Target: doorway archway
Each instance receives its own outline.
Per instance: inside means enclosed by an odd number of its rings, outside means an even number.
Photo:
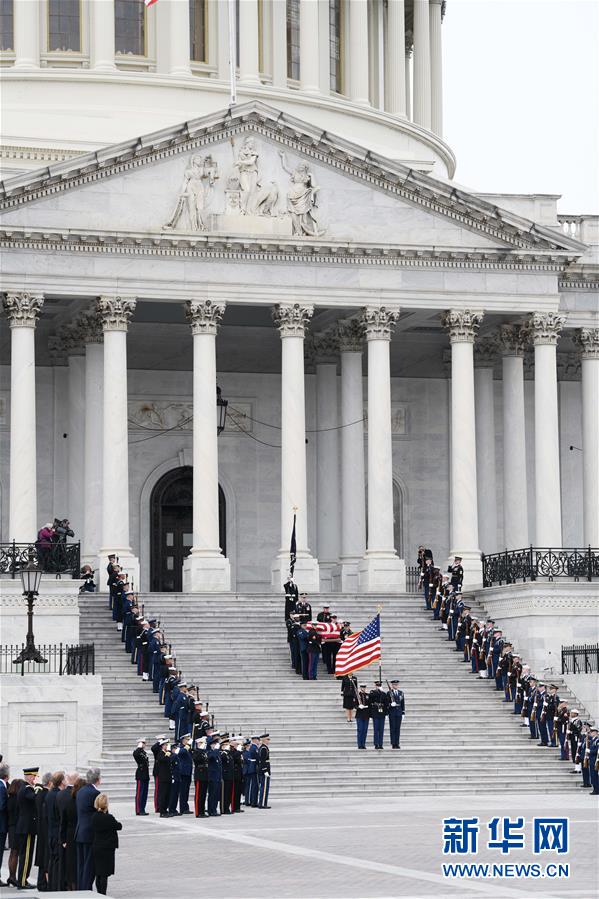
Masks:
[[[162,476],[153,488],[150,500],[150,513],[151,555],[150,572],[151,592],[181,592],[183,559],[190,553],[193,542],[193,466],[183,466],[171,470]],[[226,503],[224,494],[219,484],[219,539],[222,552],[226,556]]]

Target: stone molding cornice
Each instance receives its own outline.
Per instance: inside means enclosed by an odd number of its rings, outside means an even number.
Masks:
[[[449,332],[450,343],[474,343],[477,334],[483,319],[484,314],[482,310],[472,310],[468,309],[462,310],[452,309],[454,310],[447,310],[441,317],[442,326]]]
[[[95,309],[88,309],[80,314],[79,321],[83,343],[88,344],[92,343],[97,344],[103,343],[104,335],[101,322],[98,317],[97,313]]]
[[[36,324],[44,303],[44,297],[40,294],[34,294],[27,292],[9,292],[4,295],[3,300],[3,310],[9,320],[10,328],[24,327],[35,328]]]
[[[40,596],[36,598],[35,609],[37,614],[45,610],[58,609],[72,609],[79,613],[78,596],[68,595],[69,594],[53,596],[43,595],[40,592]],[[2,595],[1,606],[2,610],[12,609],[16,609],[26,614],[26,606],[21,592],[15,594],[6,592]],[[44,581],[42,581],[42,589],[44,585]]]
[[[306,329],[313,314],[314,306],[310,304],[290,303],[282,303],[274,306],[272,312],[272,317],[275,325],[279,330],[282,338],[289,337],[305,337]]]
[[[492,334],[475,341],[474,348],[474,364],[475,368],[494,368],[497,360],[499,346],[498,335]]]
[[[365,306],[362,311],[361,321],[367,341],[376,340],[386,340],[390,341],[397,321],[400,315],[400,308],[397,306],[393,307],[383,306]]]
[[[500,327],[499,334],[499,339],[502,355],[507,356],[523,357],[529,342],[529,337],[527,327],[521,324],[505,324]]]
[[[111,331],[127,331],[129,321],[134,313],[136,306],[136,299],[131,297],[122,297],[117,295],[111,296],[104,295],[97,299],[96,310],[98,317],[101,322],[104,333]]]
[[[559,289],[564,291],[573,290],[578,290],[599,291],[599,275],[596,273],[591,273],[585,276],[584,272],[569,273],[565,272],[559,277]]]
[[[580,353],[581,360],[599,359],[599,328],[583,328],[577,330],[573,336],[573,342],[579,347]]]
[[[529,318],[526,326],[529,332],[531,340],[534,346],[549,345],[556,346],[562,329],[566,321],[566,316],[561,314],[552,312],[543,313],[533,312]]]
[[[581,256],[586,248],[579,241],[523,218],[511,212],[415,170],[406,165],[379,155],[299,120],[257,101],[253,101],[228,111],[217,113],[92,153],[30,173],[12,178],[0,184],[0,208],[11,208],[128,171],[249,132],[257,134],[388,193],[512,247],[553,250],[561,256],[565,254],[573,260]]]
[[[343,321],[337,322],[337,336],[340,353],[349,352],[362,352],[364,341],[364,326],[362,321],[354,318]]]
[[[185,303],[185,314],[186,318],[190,324],[192,335],[201,335],[205,334],[217,336],[218,328],[224,314],[226,307],[224,303],[217,303],[209,299],[200,301],[190,300]]]

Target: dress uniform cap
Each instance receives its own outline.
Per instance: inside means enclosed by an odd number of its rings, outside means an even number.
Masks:
[[[185,739],[191,738],[191,734],[189,733],[185,733],[187,734],[183,734],[180,738],[180,742],[181,741]]]
[[[260,735],[260,739],[269,738],[269,733],[262,733],[264,734]]]
[[[36,775],[39,773],[39,766],[32,766],[23,769],[23,773],[25,776]]]
[[[251,740],[256,740],[260,739],[260,736],[258,735],[253,735],[251,738]]]
[[[165,735],[157,735],[156,738],[157,741],[162,741],[166,739]]]
[[[180,689],[182,687],[187,687],[187,683],[185,682],[180,682],[179,685]]]
[[[245,738],[243,741],[243,746],[252,744],[250,738]]]
[[[393,678],[395,679],[391,679],[390,684],[399,683],[399,679],[397,678]]]
[[[168,744],[169,740],[168,738],[164,738],[160,740],[160,745],[164,745]]]
[[[365,683],[361,683],[360,682],[359,687],[362,687],[364,688],[368,685]]]

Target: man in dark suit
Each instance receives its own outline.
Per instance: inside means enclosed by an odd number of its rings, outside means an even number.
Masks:
[[[91,821],[95,810],[94,803],[100,792],[98,788],[101,777],[100,769],[88,769],[86,776],[86,784],[78,792],[76,797],[77,819],[77,824],[75,832],[75,839],[77,847],[77,882],[78,890],[92,890],[95,877],[92,852],[93,834]]]
[[[52,777],[49,791],[46,797],[45,807],[47,834],[47,844],[48,854],[47,858],[48,886],[48,891],[58,891],[60,887],[60,814],[57,805],[57,799],[60,793],[65,788],[65,771],[58,771]]]
[[[34,889],[33,885],[28,883],[28,879],[32,866],[34,855],[35,840],[37,831],[36,810],[36,791],[42,788],[36,782],[39,771],[39,766],[22,769],[25,782],[17,794],[17,820],[15,831],[18,843],[19,856],[17,880],[19,889]]]
[[[76,824],[76,817],[71,795],[74,786],[79,776],[77,772],[70,772],[67,777],[65,787],[56,798],[56,810],[59,820],[59,885],[57,889],[63,891],[74,888],[75,872],[75,865],[74,861],[75,849],[73,844]]]
[[[7,796],[9,773],[10,775],[9,766],[5,764],[0,764],[0,875],[1,872],[3,857],[8,829],[8,817],[7,810],[8,798]],[[0,887],[8,886],[0,878]]]

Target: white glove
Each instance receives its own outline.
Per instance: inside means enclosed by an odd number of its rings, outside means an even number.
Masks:
[[[391,705],[391,707],[396,707],[397,703],[393,702],[389,705]]]
[[[367,708],[366,707],[365,705],[359,704],[358,708],[363,709]]]

